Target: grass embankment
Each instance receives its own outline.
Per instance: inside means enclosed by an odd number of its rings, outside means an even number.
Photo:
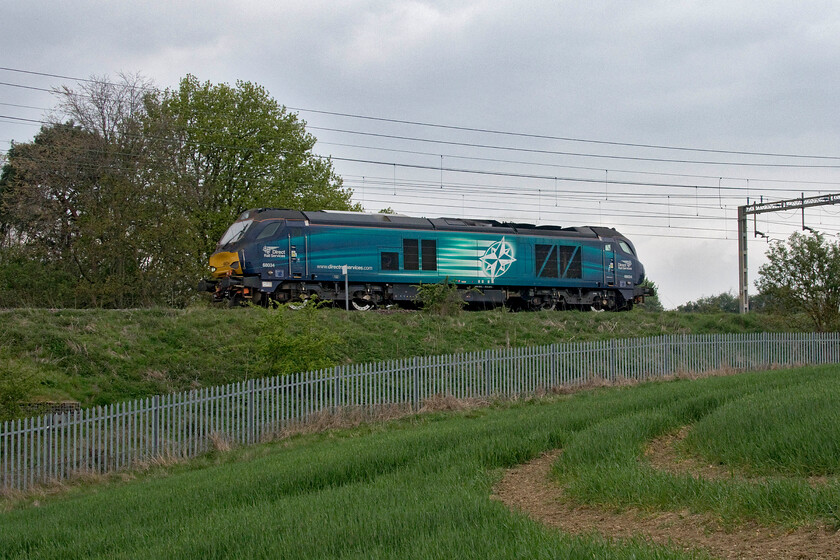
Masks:
[[[691,554],[639,542],[611,543],[594,536],[572,537],[543,527],[489,499],[491,488],[503,469],[524,462],[558,446],[565,449],[558,465],[559,477],[574,497],[595,504],[709,512],[729,522],[836,523],[835,508],[840,501],[840,487],[835,481],[815,488],[796,481],[779,482],[707,481],[655,471],[640,458],[646,440],[740,406],[752,412],[760,402],[780,394],[804,396],[823,391],[837,408],[839,368],[833,366],[588,391],[548,401],[516,404],[466,412],[426,415],[363,428],[298,437],[291,441],[245,449],[140,476],[138,480],[78,488],[64,495],[41,498],[39,507],[19,507],[0,515],[0,556],[8,558],[208,558],[631,558],[640,559],[691,558]],[[817,422],[826,409],[803,407],[799,412]],[[798,441],[807,443],[812,435],[802,431]],[[840,457],[829,457],[835,475]],[[716,437],[724,442],[726,429]]]
[[[31,399],[80,401],[84,407],[187,389],[221,384],[273,374],[261,362],[255,342],[260,335],[267,312],[259,309],[220,309],[194,308],[183,310],[155,309],[118,311],[110,310],[10,310],[0,312],[0,370],[14,371],[35,381],[31,388]],[[755,332],[792,329],[765,316],[713,315],[639,312],[619,313],[547,312],[540,313],[466,312],[453,317],[433,316],[419,312],[346,312],[336,309],[319,310],[318,325],[334,334],[336,363],[354,363],[417,356],[575,341],[669,334]],[[300,327],[292,311],[283,311],[292,315],[285,321],[291,335]]]

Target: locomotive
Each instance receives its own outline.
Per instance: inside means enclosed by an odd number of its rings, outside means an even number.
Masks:
[[[629,310],[652,292],[641,285],[646,275],[632,242],[613,228],[593,226],[566,227],[459,218],[423,218],[392,214],[259,208],[243,212],[223,235],[209,261],[211,276],[200,283],[199,289],[212,292],[215,301],[235,305],[246,300],[258,304],[300,301],[316,295],[322,301],[344,302],[346,298],[357,311],[393,304],[412,305],[420,285],[448,281],[457,286],[465,302],[488,307],[504,305],[517,309],[549,310],[556,309]]]

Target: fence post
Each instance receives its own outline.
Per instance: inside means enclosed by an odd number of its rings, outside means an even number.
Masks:
[[[481,361],[481,365],[484,369],[484,396],[489,398],[493,391],[493,385],[492,374],[493,366],[491,365],[493,360],[493,350],[485,350],[484,355]]]
[[[247,399],[247,426],[246,441],[249,443],[253,443],[254,439],[255,412],[254,401],[254,380],[249,378],[247,385],[248,396]]]
[[[764,359],[764,363],[765,367],[769,369],[771,364],[770,359],[770,340],[769,333],[762,333],[763,341]]]
[[[158,457],[159,437],[159,429],[158,408],[159,396],[153,396],[151,405],[152,425],[152,457]]]
[[[343,366],[335,366],[333,379],[334,385],[334,394],[333,396],[334,400],[334,404],[333,411],[335,414],[339,410],[340,404],[340,390],[343,370]]]
[[[412,361],[412,372],[413,386],[412,405],[414,410],[417,411],[419,410],[419,402],[420,398],[419,383],[419,357],[414,357]]]

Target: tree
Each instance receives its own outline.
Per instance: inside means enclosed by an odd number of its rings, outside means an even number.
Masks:
[[[724,292],[714,296],[705,296],[700,298],[696,301],[691,301],[677,307],[677,311],[684,312],[709,313],[716,313],[720,312],[731,313],[738,313],[740,308],[738,298],[729,292]]]
[[[117,82],[95,77],[73,88],[57,89],[60,100],[53,123],[44,126],[32,142],[13,144],[0,175],[0,264],[13,266],[0,271],[0,305],[48,303],[62,305],[121,307],[161,304],[182,305],[193,296],[195,284],[207,267],[207,257],[228,225],[246,208],[276,206],[297,209],[360,209],[351,203],[351,191],[343,187],[330,162],[311,153],[316,139],[305,131],[305,123],[277,103],[262,87],[246,82],[215,86],[188,75],[177,90],[160,92],[139,76],[121,75]],[[34,287],[16,299],[15,291],[6,289],[18,276]],[[50,282],[60,279],[66,289],[48,290]],[[45,278],[45,286],[36,290],[31,278]],[[44,271],[33,275],[33,267]]]
[[[271,98],[265,89],[249,82],[238,81],[235,87],[225,84],[200,83],[194,76],[189,75],[181,80],[179,88],[151,95],[146,98],[145,134],[153,141],[156,175],[154,181],[172,184],[192,217],[192,231],[198,236],[204,254],[209,253],[230,223],[246,209],[256,207],[279,207],[302,210],[328,209],[361,210],[350,202],[352,191],[344,188],[330,161],[316,156],[312,152],[316,139],[305,130],[305,123]]]
[[[659,290],[655,283],[648,278],[645,278],[641,285],[643,287],[652,289],[654,295],[650,296],[645,296],[645,301],[637,306],[640,308],[652,312],[660,312],[665,310],[659,298]]]
[[[107,78],[94,78],[81,84],[77,91],[64,87],[55,92],[61,97],[57,112],[70,120],[53,122],[42,127],[32,143],[15,144],[3,173],[5,207],[12,227],[26,252],[37,261],[42,260],[45,267],[60,268],[77,279],[73,292],[74,300],[82,305],[120,307],[153,303],[159,289],[142,277],[148,270],[148,254],[143,245],[144,232],[150,231],[155,214],[148,207],[150,185],[144,183],[146,144],[139,134],[143,92],[150,86],[143,78],[122,75],[119,83],[109,82]]]
[[[761,295],[766,296],[776,310],[784,312],[804,312],[813,322],[817,331],[823,331],[840,326],[840,247],[835,243],[828,243],[824,236],[818,232],[807,235],[796,232],[785,242],[774,242],[767,251],[768,263],[759,268],[759,275],[756,284]]]
[[[6,280],[14,282],[16,276],[28,283],[34,292],[43,293],[45,286],[40,285],[41,281],[70,277],[91,278],[96,267],[86,258],[80,246],[86,224],[91,225],[90,220],[86,220],[87,208],[102,191],[98,186],[102,177],[103,166],[101,145],[97,138],[72,122],[44,125],[31,143],[14,144],[8,153],[8,163],[4,166],[0,181],[3,192],[3,206],[7,232],[2,258],[4,265],[17,264],[13,269],[5,269],[11,277]],[[39,263],[47,274],[37,274],[27,263]],[[25,290],[20,295],[27,303],[36,304]]]

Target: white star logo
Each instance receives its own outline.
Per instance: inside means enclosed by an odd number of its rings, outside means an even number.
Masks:
[[[511,265],[516,260],[513,256],[513,249],[503,236],[502,240],[495,242],[488,247],[483,256],[479,258],[482,264],[484,273],[489,276],[492,282],[497,277],[505,274]]]

